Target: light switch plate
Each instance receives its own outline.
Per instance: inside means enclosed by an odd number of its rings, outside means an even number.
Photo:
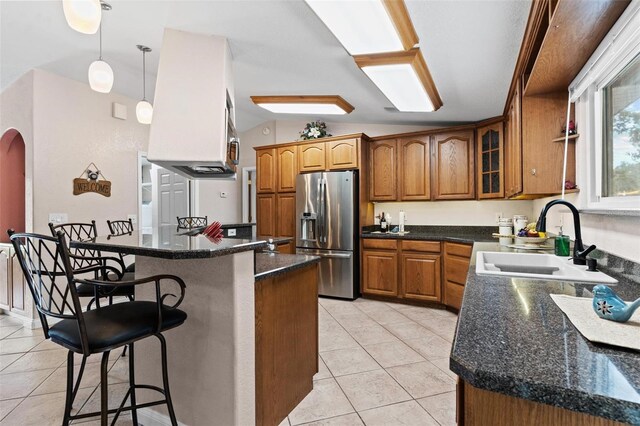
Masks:
[[[133,214],[130,214],[126,217],[132,221],[132,224],[136,225],[137,223],[137,215]]]
[[[52,223],[56,225],[69,222],[68,221],[68,214],[66,213],[50,213],[48,217],[50,223]]]
[[[228,236],[234,236],[238,235],[236,233],[236,229],[228,229]]]

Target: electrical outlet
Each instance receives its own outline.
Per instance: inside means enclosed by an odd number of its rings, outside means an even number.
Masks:
[[[223,191],[221,191],[220,194],[220,198],[227,198],[227,192]]]
[[[228,229],[228,235],[229,237],[234,236],[238,235],[236,233],[236,229]]]
[[[131,220],[132,224],[135,225],[137,224],[137,215],[133,214],[130,214],[126,217]]]
[[[495,221],[498,222],[499,222],[499,221],[502,217],[502,212],[496,212],[495,215]]]
[[[66,213],[50,213],[48,217],[49,218],[49,222],[54,224],[55,225],[56,225],[69,222],[68,221],[68,214]]]

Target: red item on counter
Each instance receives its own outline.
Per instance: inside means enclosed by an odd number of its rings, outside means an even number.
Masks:
[[[204,235],[211,240],[217,243],[223,238],[223,234],[220,222],[215,221],[205,228],[202,233]]]

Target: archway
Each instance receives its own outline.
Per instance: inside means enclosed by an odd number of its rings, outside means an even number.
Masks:
[[[6,231],[11,228],[19,232],[25,232],[25,145],[21,134],[16,129],[10,129],[5,132],[0,139],[0,242],[9,242],[9,238]]]

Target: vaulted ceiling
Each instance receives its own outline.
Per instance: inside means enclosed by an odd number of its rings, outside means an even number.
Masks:
[[[152,95],[164,27],[168,27],[200,33],[226,36],[229,40],[234,60],[236,119],[239,130],[245,130],[265,120],[299,118],[316,118],[272,114],[254,105],[248,98],[252,95],[287,94],[339,94],[357,108],[349,116],[319,118],[341,121],[431,125],[474,121],[501,114],[522,38],[530,4],[529,0],[488,1],[484,0],[405,0],[420,41],[420,45],[444,104],[439,111],[427,113],[401,113],[388,110],[392,105],[359,69],[337,40],[302,0],[158,1],[111,0],[113,9],[103,15],[103,58],[112,66],[115,76],[114,91],[136,98],[142,97],[142,57],[135,44],[144,44],[154,49],[147,57],[147,93]],[[78,34],[67,26],[60,1],[0,1],[0,82],[2,90],[31,68],[39,68],[80,81],[87,81],[87,67],[98,56],[98,36]]]

